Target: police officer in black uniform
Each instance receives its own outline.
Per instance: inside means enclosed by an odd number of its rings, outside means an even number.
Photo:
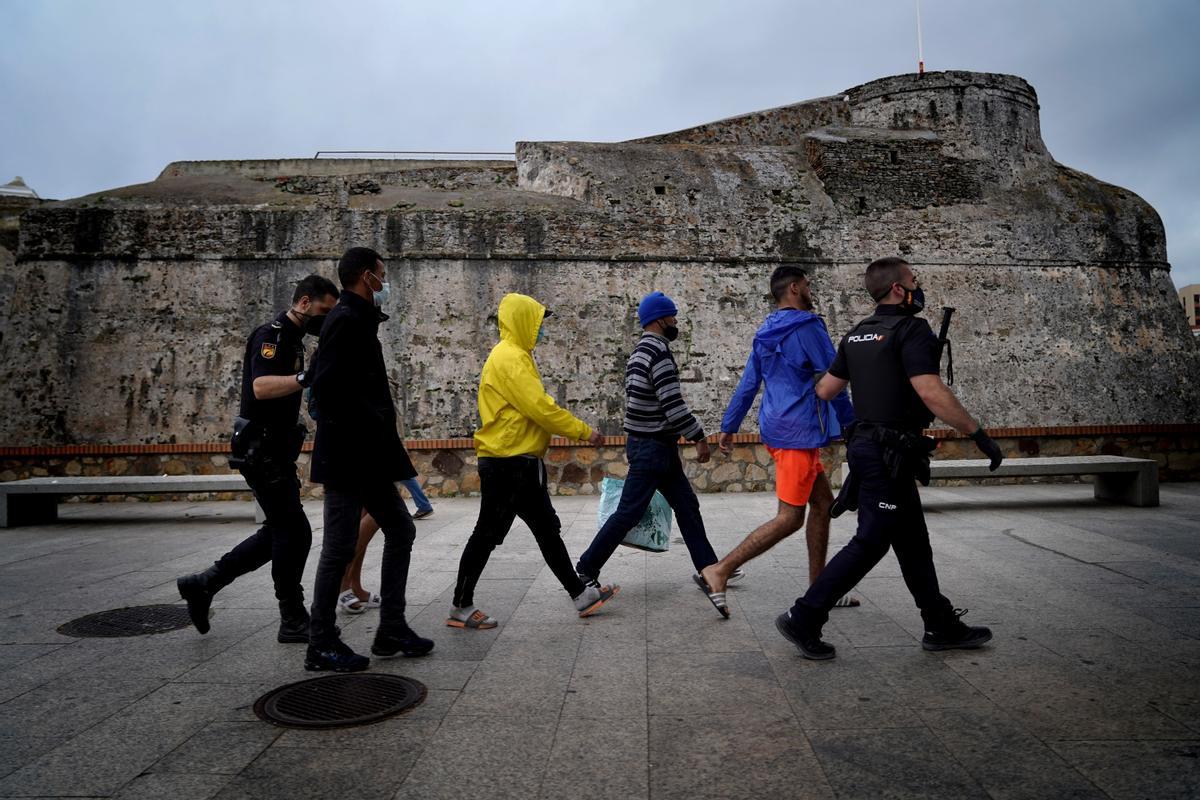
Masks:
[[[990,461],[992,471],[1003,461],[999,448],[939,378],[939,344],[928,323],[915,315],[924,308],[924,297],[909,264],[897,257],[875,260],[866,270],[865,287],[878,305],[873,315],[861,322],[842,339],[834,361],[815,389],[820,398],[830,400],[850,384],[857,425],[847,443],[847,459],[859,482],[857,535],[832,559],[803,597],[776,620],[777,629],[799,648],[804,657],[815,660],[833,659],[836,649],[819,638],[834,602],[852,588],[893,548],[907,586],[925,622],[924,650],[976,648],[992,639],[989,628],[968,626],[959,619],[966,611],[954,608],[940,592],[916,480],[928,484],[931,440],[921,434],[936,416],[971,438]]]
[[[244,355],[240,411],[235,423],[230,464],[241,471],[266,516],[263,526],[203,572],[179,578],[176,583],[198,633],[209,632],[209,609],[215,593],[235,579],[270,562],[281,619],[277,640],[282,643],[307,643],[309,619],[305,606],[301,578],[311,543],[311,528],[301,505],[296,463],[307,430],[299,420],[302,390],[309,383],[304,368],[303,338],[306,334],[319,335],[322,323],[337,301],[337,289],[329,279],[311,274],[296,285],[291,308],[255,330],[249,338]]]

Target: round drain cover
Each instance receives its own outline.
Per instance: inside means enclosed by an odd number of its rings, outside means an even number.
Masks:
[[[373,723],[415,707],[426,698],[426,688],[421,682],[398,676],[383,674],[348,674],[319,677],[280,687],[260,697],[254,704],[254,711],[261,719],[279,726],[298,728],[331,728],[357,726]]]
[[[162,604],[122,608],[100,612],[75,619],[58,627],[57,632],[74,637],[127,637],[161,633],[180,629],[192,625],[186,606]]]

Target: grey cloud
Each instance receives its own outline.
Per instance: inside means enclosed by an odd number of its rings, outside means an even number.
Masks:
[[[46,197],[69,197],[151,179],[171,159],[306,156],[319,149],[508,149],[519,139],[618,140],[671,130],[730,115],[836,92],[871,79],[916,68],[915,2],[871,0],[837,4],[791,0],[612,2],[402,3],[380,0],[347,4],[271,1],[190,3],[0,0],[0,110],[0,181],[19,173]],[[1200,4],[1179,1],[1148,3],[1111,0],[924,0],[926,67],[1021,74],[1039,90],[1045,141],[1058,160],[1138,192],[1155,205],[1165,221],[1176,283],[1200,282],[1200,202],[1194,189],[1200,176],[1191,142],[1200,141],[1200,58],[1189,40],[1200,23]]]

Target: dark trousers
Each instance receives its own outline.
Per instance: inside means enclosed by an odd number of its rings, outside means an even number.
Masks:
[[[265,521],[258,531],[240,543],[216,562],[217,572],[216,582],[221,586],[227,585],[240,576],[256,570],[270,562],[276,598],[285,602],[303,602],[302,575],[311,545],[311,528],[300,501],[300,485],[294,461],[269,459],[254,468],[246,467],[241,471],[265,515]]]
[[[907,587],[926,621],[945,619],[951,612],[951,604],[940,592],[926,525],[916,482],[911,471],[902,468],[893,478],[884,462],[882,445],[866,436],[857,436],[850,442],[847,452],[850,467],[860,482],[857,532],[851,540],[826,566],[804,596],[798,599],[791,610],[792,622],[807,631],[820,632],[835,602],[849,591],[893,548]]]
[[[481,486],[481,502],[478,520],[461,556],[453,602],[458,607],[474,605],[473,593],[492,551],[503,542],[517,516],[531,529],[546,564],[573,599],[586,588],[575,572],[561,536],[561,524],[548,495],[545,469],[541,459],[525,457],[479,457],[478,464]]]
[[[718,560],[707,538],[696,495],[684,471],[677,444],[629,434],[626,449],[629,469],[617,510],[609,517],[579,561],[579,570],[589,576],[598,577],[601,569],[630,530],[640,522],[656,491],[661,492],[673,510],[682,536],[697,572]]]
[[[310,644],[323,647],[337,641],[335,630],[336,606],[343,576],[355,553],[362,510],[366,509],[379,525],[385,538],[382,561],[380,622],[377,635],[398,634],[405,629],[405,594],[415,527],[408,510],[394,484],[385,480],[351,487],[325,486],[324,515],[324,538],[316,572],[311,611]]]

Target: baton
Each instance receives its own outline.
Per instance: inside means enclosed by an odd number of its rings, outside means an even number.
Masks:
[[[946,369],[946,381],[947,385],[953,385],[953,363],[952,350],[948,337],[948,333],[952,317],[956,310],[954,307],[944,307],[942,319],[937,339],[938,343],[938,360],[940,365],[943,352],[949,351]]]

